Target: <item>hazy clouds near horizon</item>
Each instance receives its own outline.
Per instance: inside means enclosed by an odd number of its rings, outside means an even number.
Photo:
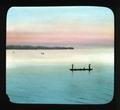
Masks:
[[[63,6],[59,7],[13,7],[8,10],[7,17],[7,44],[27,44],[34,45],[55,46],[63,46],[84,47],[113,47],[114,43],[114,16],[111,10],[107,8],[103,7],[85,6],[75,6],[69,7],[71,6],[66,6],[62,7]]]

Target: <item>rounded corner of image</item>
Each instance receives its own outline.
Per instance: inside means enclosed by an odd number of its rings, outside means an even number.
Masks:
[[[14,6],[9,6],[8,8],[7,6],[6,17],[7,19],[8,14],[13,7]]]
[[[104,8],[106,8],[113,16],[114,18],[114,11],[112,7],[105,6]]]
[[[102,105],[109,105],[113,103],[114,99],[114,93],[110,100],[106,101],[107,102]]]

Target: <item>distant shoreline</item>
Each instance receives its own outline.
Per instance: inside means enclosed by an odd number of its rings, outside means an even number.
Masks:
[[[53,47],[41,46],[37,46],[23,45],[10,45],[6,46],[6,48],[7,49],[14,50],[12,49],[21,50],[36,50],[40,49],[45,50],[56,50],[69,49],[75,49],[72,47],[57,47],[59,46]]]

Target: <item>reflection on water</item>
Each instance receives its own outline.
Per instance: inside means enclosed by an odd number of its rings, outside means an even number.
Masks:
[[[114,91],[114,77],[113,52],[112,50],[101,52],[100,53],[96,50],[90,52],[90,53],[86,51],[61,50],[45,50],[43,55],[40,53],[44,51],[42,50],[36,50],[38,51],[30,50],[25,51],[23,50],[7,50],[7,72],[6,79],[7,89],[7,93],[9,96],[11,101],[17,103],[34,103],[57,104],[102,104],[107,103],[112,100],[113,95]],[[71,64],[75,64],[76,69],[77,68],[81,67],[88,66],[89,63],[91,63],[94,70],[90,72],[86,71],[77,71],[73,72],[69,70],[71,68]]]

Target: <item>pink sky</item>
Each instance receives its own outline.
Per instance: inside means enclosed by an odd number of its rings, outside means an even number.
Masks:
[[[97,46],[98,44],[102,46],[105,45],[113,46],[114,40],[114,28],[113,15],[109,9],[105,8],[96,8],[96,10],[93,9],[89,7],[85,8],[85,7],[81,9],[80,7],[76,8],[69,8],[69,10],[65,8],[59,8],[56,10],[54,10],[50,8],[48,10],[45,7],[41,12],[41,8],[36,10],[38,13],[31,8],[31,12],[29,9],[25,8],[26,11],[22,11],[22,8],[13,8],[12,10],[8,11],[7,22],[7,40],[6,38],[7,44],[43,44],[48,45],[46,44],[56,45],[60,46],[59,45],[71,44],[71,46],[74,46],[74,44],[84,45],[88,46],[92,45]],[[49,10],[51,10],[51,17],[48,12],[48,11]],[[85,12],[82,10],[86,10]],[[60,11],[63,10],[65,11]]]

